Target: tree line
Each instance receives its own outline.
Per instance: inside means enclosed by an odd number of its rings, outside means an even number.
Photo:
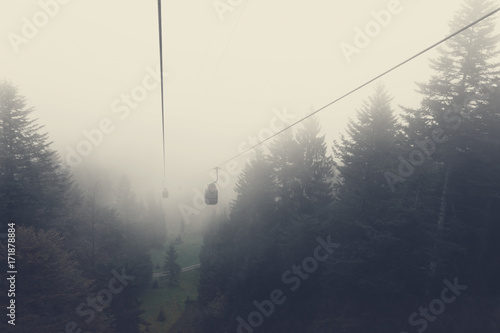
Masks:
[[[329,153],[317,119],[308,118],[299,129],[282,133],[266,148],[257,150],[245,168],[235,187],[236,197],[227,216],[220,216],[205,235],[201,255],[201,274],[198,300],[190,305],[191,323],[188,332],[360,332],[500,332],[500,242],[500,90],[497,43],[494,20],[488,19],[458,35],[439,49],[439,55],[429,63],[433,73],[427,82],[417,84],[421,102],[416,109],[401,106],[399,114],[394,111],[391,95],[381,83],[376,86],[372,95],[361,104],[356,117],[348,122],[345,134],[332,144],[333,154]],[[485,0],[466,0],[450,25],[450,30],[455,31],[491,11],[492,3]],[[327,253],[318,247],[318,237],[339,246],[323,261]]]
[[[93,183],[90,191],[85,191],[74,181],[74,177],[62,164],[58,156],[50,147],[48,135],[32,116],[33,109],[27,107],[26,100],[12,83],[5,81],[0,83],[0,233],[7,233],[8,223],[16,223],[16,261],[17,275],[15,299],[16,303],[16,326],[8,325],[5,319],[0,322],[0,330],[4,332],[140,332],[138,324],[142,323],[139,297],[150,282],[152,274],[150,248],[162,248],[166,237],[165,218],[161,204],[157,200],[151,199],[143,203],[136,198],[130,180],[125,176],[115,185],[114,196],[103,199],[101,192],[108,184]],[[0,262],[7,263],[7,240],[0,239]],[[3,291],[0,295],[0,303],[5,310],[9,301]],[[0,285],[1,290],[8,290],[8,281],[2,278]]]

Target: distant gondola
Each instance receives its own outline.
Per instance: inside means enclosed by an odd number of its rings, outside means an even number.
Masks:
[[[216,184],[218,180],[218,171],[219,167],[215,167],[216,173],[216,180],[212,183],[207,184],[206,189],[205,187],[205,192],[204,196],[206,205],[216,205],[218,202],[218,190]]]
[[[218,202],[218,191],[216,186],[215,183],[211,183],[207,185],[205,189],[205,196],[204,194],[205,200],[205,204],[208,205],[216,205]]]

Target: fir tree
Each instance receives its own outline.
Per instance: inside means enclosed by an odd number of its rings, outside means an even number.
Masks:
[[[161,305],[156,320],[160,322],[164,322],[166,320],[166,316],[165,311],[163,307],[163,305]]]
[[[302,127],[296,132],[296,139],[300,155],[297,162],[299,164],[298,169],[298,181],[300,185],[301,203],[300,211],[303,213],[311,213],[320,208],[324,208],[332,202],[333,198],[332,188],[333,178],[333,161],[331,157],[327,155],[327,147],[325,141],[325,136],[320,136],[320,124],[316,118],[310,117],[303,122]]]
[[[166,253],[164,265],[164,271],[168,276],[168,280],[170,285],[174,285],[178,284],[180,278],[181,268],[177,263],[176,261],[178,257],[177,251],[173,245],[170,245],[170,246]]]
[[[27,228],[19,226],[16,231],[16,270],[23,273],[17,275],[15,292],[16,318],[16,328],[21,332],[58,332],[64,330],[64,323],[75,320],[75,309],[78,304],[83,302],[93,282],[83,277],[77,263],[63,247],[63,241],[59,233],[54,230],[36,230],[32,227]],[[0,243],[0,258],[3,262],[7,262],[7,244]],[[9,290],[8,281],[3,277],[0,286],[5,290]],[[7,292],[0,298],[1,304],[6,304]],[[78,326],[84,327],[84,320],[78,322]]]
[[[124,224],[125,228],[125,233],[126,237],[131,237],[131,233],[134,227],[137,223],[139,219],[139,206],[137,202],[135,193],[134,193],[130,179],[127,175],[123,175],[120,180],[117,191],[116,200],[116,207],[120,218]]]
[[[300,209],[300,201],[302,196],[301,189],[298,177],[299,175],[299,162],[301,153],[297,142],[295,139],[292,131],[288,130],[278,135],[269,146],[269,154],[267,158],[272,168],[273,184],[275,188],[275,198],[277,211],[280,218],[278,223],[284,227],[293,215]]]
[[[49,147],[48,134],[41,132],[43,126],[37,124],[37,119],[30,119],[30,115],[34,110],[26,106],[26,101],[12,84],[3,81],[0,85],[0,206],[0,225],[5,228],[7,221],[15,222],[20,225],[41,227],[51,225],[64,209],[65,195],[71,184],[69,178],[61,169],[56,155]]]
[[[387,206],[383,204],[383,200],[391,200],[391,195],[384,174],[397,163],[398,142],[398,124],[390,104],[392,99],[383,86],[379,85],[375,90],[374,95],[364,102],[362,107],[357,114],[357,120],[350,120],[347,126],[347,137],[342,135],[340,141],[334,143],[334,154],[338,161],[337,168],[340,175],[340,180],[335,186],[338,197],[342,204],[351,208],[353,213],[361,217],[373,219],[382,217]]]
[[[431,67],[435,73],[428,82],[419,84],[419,92],[424,96],[420,107],[416,110],[406,109],[407,132],[410,149],[415,149],[417,140],[426,140],[426,155],[432,155],[431,164],[425,167],[434,174],[436,180],[430,188],[422,190],[421,183],[419,179],[418,190],[422,197],[440,198],[426,205],[432,213],[436,228],[434,237],[438,240],[430,253],[429,275],[438,283],[447,271],[456,269],[443,264],[457,253],[456,243],[459,231],[459,224],[452,224],[450,211],[453,200],[460,199],[454,195],[457,186],[462,180],[454,173],[463,168],[474,141],[467,129],[479,126],[481,118],[480,112],[488,102],[489,91],[495,83],[495,77],[498,73],[498,64],[494,58],[499,54],[496,46],[499,37],[494,33],[495,25],[493,20],[486,19],[453,38],[441,49],[439,57],[431,62]],[[493,4],[486,0],[466,0],[450,24],[450,30],[455,31],[491,11]],[[443,139],[433,143],[429,140],[437,130]],[[439,262],[441,270],[437,278]]]
[[[231,207],[231,219],[246,216],[254,217],[258,220],[269,218],[274,209],[277,194],[273,182],[273,172],[271,164],[264,154],[262,150],[257,150],[243,170],[237,181],[235,186],[236,198]]]

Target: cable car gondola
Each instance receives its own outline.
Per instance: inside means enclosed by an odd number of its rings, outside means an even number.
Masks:
[[[216,205],[218,202],[218,190],[216,184],[218,180],[218,170],[219,169],[217,166],[216,171],[217,179],[212,183],[207,184],[206,189],[205,187],[205,192],[204,196],[206,205]]]
[[[211,183],[207,185],[205,189],[205,204],[208,205],[216,205],[218,201],[218,191],[216,186],[215,183]]]

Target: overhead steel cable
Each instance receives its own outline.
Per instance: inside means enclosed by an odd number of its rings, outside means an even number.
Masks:
[[[475,25],[500,11],[500,7],[499,7],[471,23],[453,33],[428,47],[407,59],[369,80],[320,108],[298,120],[274,134],[252,146],[217,165],[215,168],[219,168],[223,165],[243,155],[252,150],[283,132],[289,129],[317,113],[332,105],[350,95],[366,86],[416,58],[436,47]],[[215,169],[213,168],[209,170]]]
[[[209,89],[212,85],[218,72],[226,54],[228,47],[232,40],[245,10],[248,1],[245,1],[237,19],[235,26],[234,26],[229,39],[224,48],[222,54],[221,58],[220,58],[216,68],[211,77],[210,82],[206,87],[204,93],[200,102],[196,110],[197,111],[200,109],[204,102],[206,98]],[[214,26],[215,28],[215,23]]]
[[[164,112],[164,91],[163,68],[163,63],[162,40],[162,33],[161,4],[161,0],[158,0],[158,13],[159,35],[159,42],[160,64],[160,74],[161,94],[161,98],[162,120],[162,139],[163,161],[163,182],[165,187],[166,169],[165,145],[165,135]]]

